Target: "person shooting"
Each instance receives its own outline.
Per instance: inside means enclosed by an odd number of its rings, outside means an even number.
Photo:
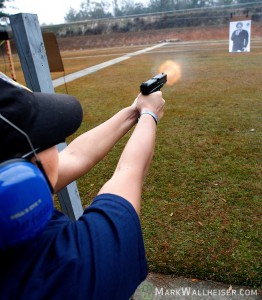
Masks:
[[[129,299],[139,285],[147,277],[147,265],[141,228],[139,219],[143,181],[147,175],[154,152],[157,125],[163,116],[165,101],[160,90],[145,96],[140,93],[130,106],[122,109],[108,120],[74,139],[64,150],[58,153],[56,145],[75,132],[81,124],[83,115],[79,101],[73,96],[58,94],[49,94],[32,92],[0,73],[0,135],[1,139],[0,170],[0,299],[98,299]],[[90,205],[79,219],[74,222],[52,206],[52,194],[57,192],[92,169],[135,124],[135,128],[123,151],[112,176],[100,189]]]

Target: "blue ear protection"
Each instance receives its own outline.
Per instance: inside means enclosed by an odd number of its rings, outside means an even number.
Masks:
[[[0,249],[4,249],[27,241],[39,234],[45,227],[51,218],[53,211],[53,200],[50,188],[42,172],[33,164],[23,159],[12,159],[0,164]]]
[[[0,249],[3,250],[23,243],[40,234],[50,220],[53,213],[52,187],[28,135],[18,127],[6,118],[0,112],[0,119],[25,136],[36,159],[37,166],[23,158],[8,160],[0,164]]]

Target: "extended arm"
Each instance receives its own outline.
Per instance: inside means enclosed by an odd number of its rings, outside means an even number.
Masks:
[[[135,103],[133,105],[120,111],[111,118],[105,122],[91,130],[81,135],[71,142],[59,155],[59,165],[58,180],[55,188],[55,192],[59,191],[63,187],[82,176],[107,155],[110,150],[112,149],[116,142],[128,132],[137,121],[139,115]]]
[[[139,215],[140,209],[141,195],[143,182],[149,168],[153,156],[155,143],[156,129],[156,123],[150,114],[143,114],[140,119],[122,154],[112,177],[100,190],[99,194],[106,193],[112,193],[121,196],[131,203]],[[157,92],[148,96],[139,96],[138,99],[137,106],[140,112],[147,110],[154,112],[158,117],[159,120],[163,114],[163,107],[165,102],[162,98],[162,92]]]

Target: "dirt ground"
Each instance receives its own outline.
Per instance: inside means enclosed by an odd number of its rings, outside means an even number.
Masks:
[[[227,40],[229,36],[229,26],[223,26],[217,27],[207,27],[185,28],[173,28],[150,31],[129,32],[125,33],[115,33],[108,35],[101,35],[79,36],[60,38],[58,40],[59,47],[61,51],[70,50],[77,50],[94,48],[117,47],[122,46],[154,44],[165,41],[171,41],[175,42],[184,41],[214,40]],[[262,38],[262,22],[252,24],[252,38]]]

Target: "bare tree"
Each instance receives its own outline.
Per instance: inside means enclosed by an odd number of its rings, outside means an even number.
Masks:
[[[81,3],[79,11],[74,10],[76,9],[71,8],[64,18],[66,22],[83,21],[83,20],[94,19],[112,17],[112,15],[109,11],[110,2],[106,1],[95,1],[85,0],[87,1]]]
[[[6,8],[6,4],[5,6],[6,2],[14,1],[12,0],[0,0],[0,17],[4,17],[8,15],[9,14],[4,13],[4,8]]]

